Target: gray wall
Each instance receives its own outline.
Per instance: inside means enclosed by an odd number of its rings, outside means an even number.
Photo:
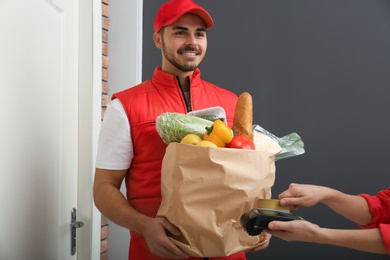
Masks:
[[[213,16],[216,26],[208,31],[209,46],[205,61],[200,67],[204,79],[231,90],[238,94],[244,91],[250,92],[254,99],[254,122],[279,136],[297,131],[305,143],[306,155],[277,161],[276,181],[272,191],[274,198],[292,182],[326,185],[352,194],[365,193],[375,194],[378,190],[388,188],[390,180],[388,163],[390,154],[387,148],[390,144],[389,100],[390,92],[390,1],[386,0],[282,0],[264,1],[232,0],[216,1],[198,0]],[[273,237],[269,248],[263,252],[247,254],[249,259],[264,259],[270,257],[297,259],[388,259],[387,256],[364,253],[338,247],[294,242],[288,243]],[[161,1],[153,0],[144,6],[143,80],[150,78],[155,66],[161,65],[161,55],[152,42],[152,21]],[[321,205],[300,210],[294,212],[324,227],[356,229],[357,226]]]

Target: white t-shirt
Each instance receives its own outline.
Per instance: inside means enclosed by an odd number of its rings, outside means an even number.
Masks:
[[[103,121],[101,126],[98,143],[98,148],[95,166],[97,168],[113,170],[124,170],[129,168],[134,155],[129,122],[121,102],[117,98],[109,103],[105,112]]]
[[[114,99],[109,103],[105,112],[99,135],[98,148],[95,166],[97,168],[113,170],[124,170],[129,168],[133,157],[134,156],[133,145],[131,138],[131,134],[130,125],[125,111],[122,104],[118,99]],[[189,99],[189,92],[184,92],[187,99]]]

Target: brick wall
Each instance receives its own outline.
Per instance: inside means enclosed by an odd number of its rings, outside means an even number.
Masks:
[[[102,108],[101,113],[102,119],[108,103],[109,102],[108,91],[108,67],[109,63],[108,50],[108,41],[109,19],[109,0],[102,0]],[[108,222],[105,216],[101,215],[101,237],[100,256],[100,260],[107,260],[108,240]]]
[[[104,113],[107,105],[109,101],[108,92],[108,66],[109,60],[108,53],[109,49],[108,44],[108,32],[110,24],[109,23],[109,0],[102,0],[102,55],[102,116]]]

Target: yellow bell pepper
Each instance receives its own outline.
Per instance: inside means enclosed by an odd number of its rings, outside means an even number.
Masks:
[[[231,130],[227,124],[226,124],[222,121],[218,119],[214,121],[214,122],[210,127],[206,127],[206,132],[204,136],[204,140],[213,142],[214,143],[219,147],[225,147],[227,143],[230,143],[233,137],[232,131]]]

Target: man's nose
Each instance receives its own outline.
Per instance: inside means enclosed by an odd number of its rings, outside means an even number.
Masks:
[[[192,46],[196,46],[197,44],[197,39],[194,35],[190,35],[189,37],[188,35],[188,38],[186,42],[187,45]]]

